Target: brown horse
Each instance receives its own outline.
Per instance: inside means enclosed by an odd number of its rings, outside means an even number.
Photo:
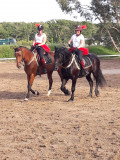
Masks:
[[[40,66],[41,74],[41,75],[44,74],[43,68],[42,65],[39,66],[36,56],[36,52],[32,51],[27,48],[23,46],[19,46],[21,47],[14,48],[15,52],[15,55],[17,63],[17,67],[19,68],[21,67],[21,63],[24,62],[24,69],[27,75],[28,85],[27,87],[28,89],[25,99],[26,100],[28,100],[30,91],[34,94],[40,95],[39,94],[38,90],[36,93],[32,88],[31,88],[36,75],[37,75],[38,66],[39,68]],[[47,95],[49,96],[51,92],[52,84],[53,82],[52,75],[54,68],[54,52],[50,51],[48,54],[49,58],[51,58],[51,63],[50,61],[47,65],[47,62],[45,67],[47,71],[47,76],[49,80],[49,86],[48,93]],[[59,68],[58,73],[62,81],[61,68],[60,70]],[[66,89],[65,95],[66,94],[68,93]]]

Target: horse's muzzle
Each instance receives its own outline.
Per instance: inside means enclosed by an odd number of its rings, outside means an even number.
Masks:
[[[54,68],[54,70],[57,71],[58,69],[58,67],[55,63]]]

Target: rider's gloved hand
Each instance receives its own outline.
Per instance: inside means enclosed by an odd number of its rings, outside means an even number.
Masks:
[[[35,45],[36,49],[39,45],[37,44]]]
[[[74,51],[77,52],[78,48],[76,47]]]
[[[73,47],[72,44],[68,44],[71,49]]]

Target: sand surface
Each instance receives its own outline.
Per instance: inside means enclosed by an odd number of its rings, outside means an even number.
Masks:
[[[51,95],[47,98],[48,80],[46,74],[41,77],[37,76],[33,85],[33,89],[38,90],[41,94],[38,96],[30,94],[30,98],[29,101],[24,101],[25,95],[27,91],[27,82],[26,75],[22,67],[19,71],[16,67],[16,62],[12,61],[8,61],[0,62],[0,160],[120,160],[120,59],[114,59],[112,60],[101,60],[101,67],[105,78],[107,82],[106,88],[99,88],[100,96],[97,98],[93,92],[93,98],[88,97],[89,91],[89,85],[85,78],[79,79],[78,80],[76,85],[75,98],[74,102],[66,102],[71,96],[64,96],[60,89],[61,83],[57,72],[53,72],[53,85]],[[70,80],[66,86],[70,91],[71,87],[71,81]]]

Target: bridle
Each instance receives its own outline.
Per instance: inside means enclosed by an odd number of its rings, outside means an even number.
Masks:
[[[22,57],[21,61],[19,63],[23,65],[24,67],[24,61],[23,57],[23,50],[18,50],[20,51],[16,51],[15,54],[17,54],[22,53],[21,55]]]
[[[23,50],[22,49],[20,50],[15,52],[15,54],[21,53],[22,51],[21,57],[22,55],[22,59],[19,63],[24,66],[25,66],[23,55]],[[37,54],[33,53],[34,56],[32,58],[26,65],[30,65],[33,61],[35,58],[36,61],[38,67],[39,65],[37,61],[36,55]]]

